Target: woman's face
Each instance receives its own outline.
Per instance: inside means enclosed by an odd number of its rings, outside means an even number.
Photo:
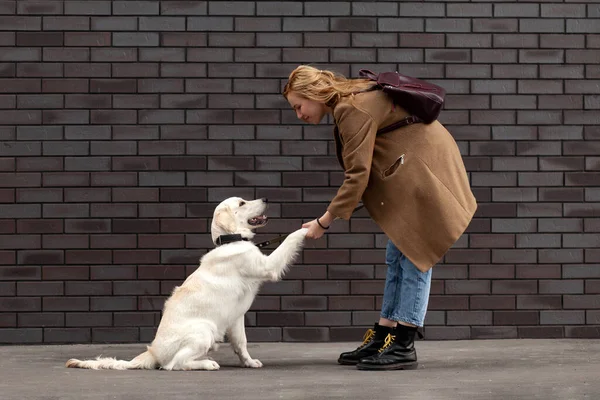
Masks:
[[[290,92],[286,98],[296,113],[298,119],[300,119],[308,123],[315,124],[319,124],[325,115],[328,113],[329,109],[325,104],[317,101],[308,99],[299,95],[294,92]]]

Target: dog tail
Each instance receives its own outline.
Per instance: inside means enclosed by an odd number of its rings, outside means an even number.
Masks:
[[[157,361],[149,350],[139,355],[130,361],[118,360],[115,358],[98,356],[95,360],[85,360],[71,359],[67,361],[66,366],[68,368],[80,368],[97,370],[102,369],[127,370],[132,369],[156,369],[158,365]]]

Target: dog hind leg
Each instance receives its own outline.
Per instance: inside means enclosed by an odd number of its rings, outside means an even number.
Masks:
[[[205,347],[200,349],[187,346],[181,349],[176,353],[171,361],[162,368],[166,370],[218,370],[220,367],[217,362],[205,358],[200,360],[197,358],[206,357],[207,347]]]
[[[219,365],[214,361],[206,359],[209,350],[214,342],[213,338],[206,335],[197,335],[199,334],[186,337],[181,348],[177,350],[169,362],[164,365],[162,369],[169,370],[180,370],[203,369],[207,369],[212,370],[219,369]],[[195,362],[196,360],[205,362],[201,363]]]
[[[221,366],[216,362],[209,359],[204,359],[202,360],[191,360],[184,364],[182,370],[218,370]]]

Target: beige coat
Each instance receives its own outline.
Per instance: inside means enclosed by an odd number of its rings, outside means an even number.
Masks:
[[[342,98],[333,109],[336,128],[334,133],[339,161],[345,171],[345,180],[327,209],[333,216],[348,220],[353,210],[361,200],[373,219],[396,246],[407,257],[422,271],[426,271],[436,264],[463,233],[469,224],[477,207],[459,149],[451,134],[437,120],[430,124],[414,124],[377,136],[376,131],[409,115],[405,110],[393,105],[386,93],[376,90]]]

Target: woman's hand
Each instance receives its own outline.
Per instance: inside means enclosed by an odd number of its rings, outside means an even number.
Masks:
[[[329,227],[335,218],[327,211],[325,214],[318,219],[313,220],[303,224],[301,228],[307,228],[308,230],[306,237],[313,239],[318,239],[323,236],[325,232]]]
[[[314,239],[318,239],[323,236],[324,232],[325,234],[325,229],[321,228],[318,224],[316,220],[312,220],[302,225],[302,228],[308,228],[308,231],[306,235],[306,238]]]

